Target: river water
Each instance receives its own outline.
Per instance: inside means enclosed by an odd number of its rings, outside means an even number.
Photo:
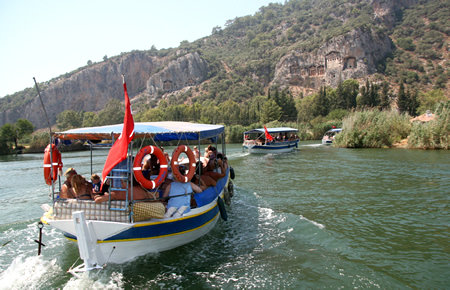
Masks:
[[[450,184],[450,153],[446,151],[426,151],[395,149],[341,149],[319,145],[314,142],[302,142],[297,152],[277,155],[249,155],[243,152],[239,144],[227,145],[227,155],[236,173],[235,183],[235,196],[229,209],[227,222],[220,220],[212,232],[197,241],[169,251],[145,256],[127,264],[109,265],[103,270],[76,278],[66,272],[78,257],[78,249],[74,243],[65,239],[60,232],[47,226],[43,230],[43,254],[37,257],[37,245],[34,241],[38,236],[37,222],[42,214],[40,204],[49,202],[49,188],[45,184],[42,173],[42,155],[38,154],[0,157],[0,289],[38,289],[61,288],[71,289],[164,288],[224,289],[241,288],[273,289],[348,288],[448,288],[450,284],[450,218],[449,214]],[[90,157],[89,152],[63,153],[64,168],[75,167],[82,175],[89,176],[90,168],[86,164]],[[100,173],[107,152],[99,152],[99,156],[94,158],[95,170]]]

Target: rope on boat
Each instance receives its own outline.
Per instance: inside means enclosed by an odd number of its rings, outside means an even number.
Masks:
[[[110,253],[108,258],[104,265],[102,266],[105,267],[106,267],[107,263],[108,264],[111,257],[113,253],[116,248],[117,247],[113,246]]]
[[[67,270],[68,273],[72,273],[73,269],[74,269],[74,265],[80,260],[80,257],[77,258],[77,259],[72,265],[69,269],[70,270]]]
[[[39,99],[45,115],[48,127],[49,128],[50,138],[52,137],[52,132],[50,122],[42,99],[39,88],[36,80],[34,76],[33,78],[37,92],[38,92]],[[50,143],[51,145],[51,142]]]

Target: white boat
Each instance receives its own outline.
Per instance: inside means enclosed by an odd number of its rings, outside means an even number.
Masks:
[[[335,128],[328,130],[324,135],[322,139],[322,144],[327,145],[328,145],[332,144],[336,134],[340,133],[343,130],[340,128]]]
[[[248,150],[249,153],[263,154],[266,153],[285,153],[293,151],[296,148],[298,148],[299,139],[297,135],[298,130],[293,128],[285,127],[279,127],[277,128],[263,128],[255,129],[248,131],[244,132],[243,150]]]
[[[216,224],[220,216],[226,220],[226,214],[223,199],[227,202],[232,194],[232,184],[229,178],[230,174],[230,167],[228,167],[225,177],[218,180],[216,187],[209,187],[201,193],[192,194],[196,204],[188,213],[176,218],[152,217],[151,213],[137,221],[137,205],[152,206],[152,203],[133,200],[132,183],[130,188],[131,199],[117,201],[113,200],[101,203],[96,203],[92,200],[62,199],[58,198],[62,187],[56,182],[52,183],[52,206],[47,206],[47,210],[40,220],[45,224],[60,230],[70,240],[77,242],[81,258],[85,262],[69,271],[73,274],[102,267],[108,263],[123,263],[145,254],[168,250],[185,244],[195,240],[208,233]],[[224,131],[224,126],[178,122],[148,122],[134,124],[134,140],[141,137],[156,141],[164,141],[193,142],[200,145],[200,141],[206,139],[215,140],[217,147],[217,140],[222,139],[222,153],[225,154]],[[116,125],[75,129],[53,134],[52,140],[110,140],[118,137],[122,131],[123,124]],[[129,181],[137,169],[133,164],[133,140],[128,147],[128,153],[126,177]]]

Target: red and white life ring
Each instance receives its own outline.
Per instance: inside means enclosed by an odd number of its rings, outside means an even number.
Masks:
[[[171,161],[171,166],[173,175],[175,176],[178,181],[184,181],[185,183],[190,181],[194,175],[196,167],[196,161],[195,156],[191,149],[187,146],[185,145],[181,145],[177,147],[173,153]],[[178,161],[179,155],[182,153],[186,153],[189,159],[189,166],[188,173],[185,175],[181,174],[179,170],[179,165]]]
[[[57,180],[58,172],[58,171],[62,170],[63,164],[62,165],[61,154],[60,152],[57,148],[53,143],[50,151],[50,144],[45,148],[44,155],[44,178],[47,185],[50,185]],[[52,171],[53,169],[53,173],[52,175]]]
[[[167,175],[168,171],[168,163],[162,151],[158,147],[151,145],[144,147],[136,154],[135,159],[133,165],[133,169],[134,175],[136,179],[144,188],[149,189],[153,189],[157,187],[163,183]],[[160,166],[159,175],[154,180],[150,180],[144,177],[142,170],[142,162],[144,157],[149,154],[154,155],[158,158]]]

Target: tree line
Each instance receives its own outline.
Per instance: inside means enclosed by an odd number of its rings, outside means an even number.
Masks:
[[[189,100],[169,97],[161,100],[157,106],[151,108],[142,106],[133,108],[135,122],[165,121],[163,120],[197,122],[201,123],[249,126],[253,124],[265,124],[276,121],[280,122],[311,123],[317,118],[323,118],[330,115],[335,119],[342,119],[346,112],[357,109],[374,108],[381,110],[391,108],[394,100],[398,109],[401,113],[405,112],[412,116],[416,116],[420,104],[417,91],[410,90],[402,83],[396,95],[387,82],[375,83],[367,80],[365,85],[360,86],[357,80],[349,79],[339,84],[337,88],[323,87],[316,93],[305,97],[301,96],[296,98],[286,89],[275,87],[270,88],[266,95],[259,95],[239,103],[232,100],[219,101],[210,98],[194,97]],[[64,111],[57,116],[57,125],[60,130],[65,130],[78,127],[97,126],[122,123],[124,110],[123,106],[117,99],[108,103],[104,109],[98,112],[78,112],[70,110]],[[438,94],[442,98],[443,94]]]
[[[15,124],[8,123],[4,125],[0,128],[0,154],[8,154],[19,151],[24,148],[18,144],[21,141],[27,142],[26,138],[30,137],[34,130],[33,124],[29,121],[25,119],[19,119]]]
[[[230,100],[219,102],[209,99],[198,101],[194,97],[190,104],[171,98],[161,100],[157,107],[150,108],[146,107],[134,108],[134,118],[136,122],[166,121],[184,121],[213,124],[223,124],[229,127],[228,142],[240,142],[241,133],[248,128],[259,127],[269,124],[273,124],[294,126],[300,130],[302,140],[319,138],[324,132],[334,126],[341,126],[344,118],[351,112],[356,110],[375,109],[382,111],[396,107],[399,112],[414,116],[434,107],[437,103],[447,100],[441,89],[419,94],[416,90],[412,90],[402,83],[395,94],[387,82],[375,83],[368,80],[361,87],[357,80],[349,79],[339,84],[336,88],[322,86],[317,93],[304,97],[295,98],[288,90],[275,87],[270,88],[266,95],[259,95],[241,103]],[[117,100],[112,100],[99,112],[87,112],[66,110],[57,115],[57,130],[62,131],[74,128],[115,124],[123,122],[124,110],[123,104]],[[21,144],[29,144],[37,149],[45,146],[49,139],[48,133],[32,134],[34,127],[30,121],[21,118],[14,124],[5,124],[0,129],[0,154],[8,154],[23,149]]]

